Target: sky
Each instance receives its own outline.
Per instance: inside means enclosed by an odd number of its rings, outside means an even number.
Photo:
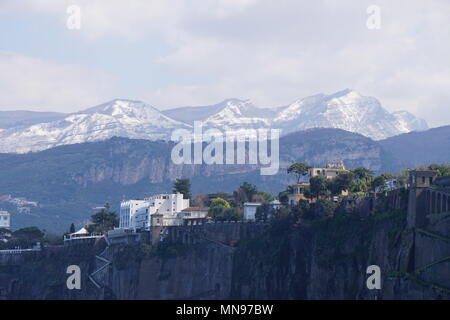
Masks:
[[[183,106],[209,105],[218,103],[228,98],[250,99],[256,106],[271,107],[287,105],[301,98],[319,93],[329,94],[348,88],[378,99],[388,111],[407,110],[424,119],[433,127],[450,124],[450,0],[416,0],[317,0],[313,1],[289,0],[0,0],[0,110],[24,110],[70,112],[77,111],[118,98],[141,100],[161,109]],[[68,27],[73,25],[79,21],[79,28]],[[80,9],[78,16],[73,8]]]

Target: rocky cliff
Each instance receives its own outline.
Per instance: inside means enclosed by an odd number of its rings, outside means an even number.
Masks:
[[[47,249],[41,257],[29,257],[26,263],[4,263],[0,269],[0,291],[3,298],[24,299],[210,299],[444,299],[450,298],[449,262],[450,248],[450,226],[448,216],[439,217],[426,230],[406,228],[405,194],[394,194],[391,198],[369,199],[337,210],[333,218],[306,220],[294,212],[267,224],[243,223],[225,223],[208,225],[194,229],[183,227],[172,229],[170,241],[159,245],[151,245],[145,241],[106,245],[103,240],[87,247],[71,247]],[[65,272],[67,265],[78,264],[82,271],[82,290],[68,290],[64,284],[68,276]],[[368,278],[367,267],[375,264],[381,268],[382,290],[369,290],[365,284]],[[105,261],[111,261],[110,265],[103,268]],[[88,276],[94,274],[92,282]]]

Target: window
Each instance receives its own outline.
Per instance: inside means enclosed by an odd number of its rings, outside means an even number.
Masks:
[[[425,184],[426,182],[426,178],[424,177],[422,177],[422,183]]]

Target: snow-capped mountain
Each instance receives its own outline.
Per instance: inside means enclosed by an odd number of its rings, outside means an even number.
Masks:
[[[401,110],[403,111],[397,111],[391,114],[396,118],[398,124],[398,128],[404,132],[417,131],[423,131],[429,129],[427,122],[425,120],[417,118],[411,113],[407,111]]]
[[[115,136],[153,140],[169,140],[174,129],[191,129],[194,121],[202,121],[205,130],[209,128],[215,128],[227,133],[262,128],[282,129],[281,134],[313,128],[337,128],[362,134],[375,140],[379,140],[407,132],[424,130],[428,128],[426,122],[405,111],[390,113],[383,108],[378,100],[372,97],[365,97],[354,91],[347,89],[330,95],[320,94],[301,99],[287,106],[275,108],[256,108],[249,100],[229,99],[215,105],[202,107],[183,107],[161,112],[148,104],[138,101],[119,99],[76,113],[65,115],[64,118],[26,126],[18,126],[0,130],[0,152],[19,152],[38,151],[62,145],[102,140]]]
[[[24,128],[11,128],[0,132],[0,152],[16,152],[20,153],[48,149],[56,146],[102,140],[115,136],[155,140],[168,140],[173,130],[179,128],[191,128],[186,124],[169,118],[153,107],[139,101],[123,100],[118,99],[68,116],[62,119],[52,122],[37,124]]]
[[[363,96],[356,92],[349,89],[347,89],[331,95],[319,94],[296,101],[281,111],[272,121],[272,126],[283,129],[284,133],[320,127],[327,128],[337,128],[352,132],[359,133],[375,140],[379,140],[411,131],[426,130],[428,127],[424,120],[418,119],[408,112],[399,112],[392,114],[383,108],[380,103],[376,98]]]
[[[250,129],[265,128],[270,126],[270,119],[259,115],[258,112],[259,108],[257,108],[247,100],[246,101],[235,99],[225,100],[222,104],[223,106],[220,111],[204,120],[203,125],[207,127],[215,127],[223,130],[244,129]]]
[[[205,127],[212,127],[234,132],[247,129],[270,128],[282,129],[282,134],[313,128],[337,128],[358,133],[376,140],[380,140],[403,133],[428,129],[426,122],[405,111],[399,111],[392,114],[385,110],[376,98],[363,96],[353,90],[347,89],[330,95],[319,94],[298,100],[287,106],[275,108],[257,108],[248,101],[233,99],[226,100],[220,104],[202,108],[205,114],[210,110],[217,112],[207,117],[190,117],[190,121],[202,121]],[[178,120],[183,121],[182,112],[184,108],[179,108]]]

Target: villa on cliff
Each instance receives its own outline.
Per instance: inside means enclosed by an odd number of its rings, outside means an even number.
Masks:
[[[313,168],[309,169],[309,178],[322,175],[323,176],[328,179],[332,179],[336,177],[340,174],[342,173],[349,172],[345,167],[344,163],[341,159],[341,161],[334,163],[332,162],[327,164],[325,168]]]
[[[153,226],[179,226],[184,224],[195,225],[201,223],[201,219],[206,217],[208,211],[195,207],[190,207],[190,199],[184,199],[180,192],[175,194],[160,194],[149,197],[142,200],[133,200],[121,201],[119,219],[120,217],[119,229],[148,230]]]
[[[309,179],[318,176],[323,176],[327,179],[332,179],[343,173],[350,172],[346,168],[342,160],[333,164],[333,162],[326,164],[325,168],[317,167],[310,168],[308,175]],[[309,181],[308,183],[303,183],[291,185],[293,192],[288,196],[288,200],[290,205],[294,205],[298,204],[301,200],[310,201],[305,195],[306,190],[310,185]],[[342,195],[348,194],[345,190]]]

